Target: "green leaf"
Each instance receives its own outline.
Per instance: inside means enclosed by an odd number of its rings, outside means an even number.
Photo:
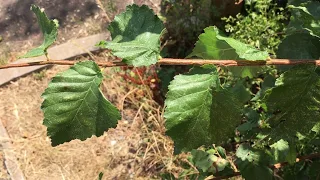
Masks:
[[[303,3],[295,6],[293,5],[288,6],[291,10],[291,15],[290,22],[288,26],[288,30],[287,33],[290,34],[303,31],[308,32],[313,36],[320,38],[320,2],[314,1],[311,1]]]
[[[219,155],[220,156],[225,159],[227,158],[226,151],[223,147],[219,146],[215,148],[217,152]]]
[[[204,172],[208,172],[215,173],[222,171],[229,165],[229,162],[227,160],[217,156],[212,153],[203,151],[201,150],[197,150],[193,149],[191,152],[192,158],[191,160],[196,167],[200,169]]]
[[[213,162],[212,161],[209,157],[209,153],[205,152],[205,151],[193,149],[191,152],[192,157],[191,158],[192,163],[198,168],[202,170],[203,172],[207,172],[210,167],[211,167]]]
[[[273,152],[274,156],[274,163],[277,163],[286,161],[286,158],[290,151],[289,143],[288,142],[283,140],[283,139],[280,140],[270,146]]]
[[[241,105],[235,97],[231,93],[226,90],[221,88],[217,71],[208,67],[204,68],[198,67],[188,74],[176,76],[169,86],[169,91],[165,102],[166,108],[164,116],[166,119],[167,134],[174,140],[176,150],[189,150],[194,149],[202,145],[209,145],[214,143],[218,144],[228,139],[232,135],[234,134],[235,127],[240,123],[241,115],[240,109]],[[196,73],[204,72],[201,74],[196,74]]]
[[[251,164],[247,162],[245,163],[239,163],[240,168],[239,169],[242,176],[244,178],[247,180],[273,180],[273,172],[268,166],[254,165]]]
[[[290,142],[298,133],[305,134],[311,131],[312,128],[319,122],[320,114],[320,80],[318,75],[315,71],[315,66],[295,66],[295,67],[284,73],[276,80],[276,87],[268,90],[264,99],[266,102],[268,111],[274,115],[268,120],[271,127],[272,127],[270,137],[275,141],[282,139]]]
[[[289,147],[289,151],[286,157],[286,161],[291,165],[292,165],[297,162],[296,161],[297,154],[296,147],[295,145],[292,145]]]
[[[320,122],[316,124],[312,129],[312,131],[316,133],[318,136],[320,133]]]
[[[240,144],[240,146],[238,148],[236,152],[236,156],[242,161],[246,161],[253,162],[257,164],[259,162],[260,158],[260,153],[254,152],[254,149],[250,146],[247,144]]]
[[[107,130],[116,126],[117,122],[121,117],[119,111],[104,97],[99,88],[99,86],[103,78],[99,68],[94,61],[84,61],[76,64],[66,71],[61,73],[54,77],[42,96],[44,100],[41,107],[44,113],[44,120],[43,124],[47,126],[48,134],[51,138],[53,147],[54,146],[76,139],[85,140],[93,135],[100,136]]]
[[[58,26],[59,28],[58,22],[56,19],[52,20],[48,19],[48,18],[44,11],[39,8],[38,6],[32,5],[31,4],[31,9],[35,14],[37,18],[38,22],[44,38],[44,40],[41,46],[38,47],[31,50],[25,54],[22,58],[36,57],[37,56],[46,55],[47,57],[47,48],[52,45],[55,41],[57,37],[58,31]]]
[[[104,173],[100,172],[98,178],[98,180],[102,180]]]
[[[301,5],[302,3],[306,3],[310,1],[311,0],[288,0],[288,5],[292,5],[297,6]]]
[[[223,36],[221,32],[218,28],[211,26],[204,29],[204,33],[199,36],[199,40],[196,43],[192,53],[187,57],[197,56],[195,57],[200,57],[204,59],[233,60],[266,60],[268,57],[268,53],[264,51],[260,51],[248,45],[234,39]]]
[[[320,57],[320,38],[315,37],[310,35],[306,33],[295,33],[295,34],[287,36],[281,43],[278,48],[278,50],[276,54],[278,58],[289,59],[319,59]]]
[[[245,108],[244,111],[244,113],[248,121],[242,124],[237,127],[237,130],[242,134],[246,133],[248,131],[252,130],[254,128],[259,127],[259,115],[256,110],[254,110],[251,108]]]
[[[269,158],[267,154],[259,150],[254,149],[247,144],[241,144],[237,150],[235,155],[239,158],[235,161],[239,169],[242,176],[247,180],[255,180],[259,179],[264,180],[272,180],[273,178],[273,172],[268,166],[268,160]]]
[[[111,49],[114,55],[119,57],[123,59],[122,61],[129,65],[138,66],[147,66],[153,64],[157,62],[160,55],[160,37],[163,30],[164,26],[162,22],[153,12],[148,6],[144,5],[140,7],[134,4],[127,7],[126,11],[116,16],[113,22],[109,25],[108,30],[111,32],[112,42],[105,42],[107,41],[100,42],[100,47]]]
[[[232,93],[234,94],[234,96],[238,98],[241,103],[245,103],[247,102],[251,99],[251,95],[250,93],[243,84],[244,84],[244,81],[240,80],[241,81],[238,81],[231,87],[226,88]]]
[[[226,60],[253,60],[251,61],[260,60],[266,60],[268,57],[268,53],[265,51],[260,51],[254,48],[249,45],[242,43],[232,38],[229,38],[222,35],[218,28],[211,26],[204,29],[205,32],[199,36],[199,39],[195,45],[195,47],[192,52],[188,57],[193,57],[193,56],[205,59]],[[230,67],[229,69],[237,76],[246,77],[246,76],[253,77],[261,69],[256,67]]]

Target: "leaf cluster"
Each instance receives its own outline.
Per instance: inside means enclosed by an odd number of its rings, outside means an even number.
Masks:
[[[199,177],[218,176],[223,175],[230,176],[239,173],[246,179],[273,179],[275,175],[285,177],[318,177],[319,162],[301,164],[296,162],[296,156],[319,152],[320,112],[320,80],[318,68],[312,65],[303,65],[283,69],[275,67],[256,68],[252,67],[217,67],[210,65],[204,65],[200,67],[193,67],[186,73],[175,75],[173,80],[169,83],[169,90],[166,96],[164,116],[166,121],[167,134],[173,139],[175,147],[175,153],[191,152],[189,160],[199,171]],[[82,61],[53,78],[42,96],[44,100],[41,107],[44,113],[44,123],[53,146],[65,143],[75,139],[85,140],[93,135],[100,136],[107,130],[116,126],[117,122],[121,118],[119,110],[104,97],[99,88],[103,78],[101,71],[97,64],[92,61]],[[112,38],[111,42],[101,41],[98,46],[110,49],[113,54],[121,58],[125,64],[135,66],[148,66],[156,63],[160,56],[160,40],[164,27],[160,19],[146,6],[131,5],[110,24],[109,29]],[[319,29],[320,25],[318,9],[320,5],[318,1],[304,1],[292,0],[289,7],[292,14],[287,30],[285,39],[280,43],[279,48],[276,52],[276,57],[299,59],[319,59]],[[192,57],[221,60],[225,59],[259,61],[267,61],[269,57],[268,52],[255,48],[256,44],[250,45],[225,35],[216,26],[211,26],[204,29],[188,58]],[[31,7],[37,16],[44,36],[45,45],[37,55],[42,55],[53,42],[56,37],[57,25],[52,21],[36,6]],[[269,12],[267,1],[256,1],[256,6],[264,12]],[[280,167],[275,172],[273,164],[288,161],[289,167]],[[26,56],[31,57],[30,52]],[[294,171],[298,167],[300,171]]]

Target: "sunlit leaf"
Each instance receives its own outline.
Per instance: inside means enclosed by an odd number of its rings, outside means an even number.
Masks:
[[[259,179],[264,180],[272,180],[273,178],[273,171],[268,167],[269,163],[268,155],[266,154],[262,151],[254,149],[249,145],[247,144],[241,144],[237,150],[235,155],[239,158],[235,161],[239,169],[242,176],[247,180],[255,180]]]
[[[296,5],[290,5],[289,8],[291,12],[291,16],[289,26],[288,24],[288,29],[287,33],[290,34],[300,32],[307,32],[311,35],[320,38],[320,2],[314,1],[310,1],[301,3],[300,4],[296,3]]]
[[[220,158],[222,157],[217,156],[209,151],[206,152],[201,150],[195,150],[195,149],[191,151],[192,158],[191,159],[192,163],[199,169],[200,169],[204,172],[208,172],[215,173],[222,171],[229,165],[229,163],[226,159]]]
[[[267,106],[269,112],[274,114],[268,121],[271,127],[271,138],[275,141],[282,139],[290,142],[291,140],[295,138],[298,133],[303,134],[310,132],[315,125],[319,123],[320,115],[320,80],[319,76],[315,71],[315,66],[296,66],[283,74],[276,80],[276,87],[268,90],[265,99]]]
[[[114,55],[122,58],[125,63],[129,65],[138,66],[147,66],[153,64],[157,62],[160,56],[160,37],[163,30],[164,26],[162,22],[153,12],[148,6],[144,5],[140,7],[134,4],[127,7],[126,11],[116,16],[113,22],[109,25],[108,30],[111,32],[112,42],[108,42],[104,41],[100,42],[99,46],[105,48],[111,49]]]
[[[235,39],[223,36],[221,32],[215,27],[212,26],[204,29],[205,32],[199,36],[199,39],[195,45],[195,47],[192,52],[188,57],[197,57],[205,59],[226,60],[253,60],[251,61],[260,60],[266,60],[268,57],[268,53],[265,51],[260,51],[248,45],[236,40]],[[256,67],[230,67],[229,69],[237,76],[245,77],[247,76],[252,77],[256,75],[256,73],[262,68]]]
[[[287,157],[291,155],[290,152],[290,147],[288,142],[283,140],[283,139],[280,140],[270,146],[273,152],[274,158],[275,163],[283,162],[287,160]]]
[[[61,73],[54,77],[43,94],[42,96],[44,100],[41,107],[44,113],[44,120],[43,124],[47,127],[48,134],[51,138],[52,145],[54,146],[76,139],[85,140],[93,135],[100,136],[107,130],[116,126],[118,120],[121,119],[119,111],[104,97],[99,88],[101,82],[103,77],[98,66],[92,61],[84,61],[76,64],[69,69]]]
[[[58,31],[58,22],[56,19],[52,20],[49,19],[43,10],[40,9],[40,7],[33,5],[31,5],[31,9],[35,14],[37,18],[38,22],[39,25],[44,39],[42,45],[29,51],[28,53],[21,57],[25,58],[34,57],[43,55],[47,55],[47,48],[52,45],[55,41],[57,37]]]
[[[174,80],[170,83],[166,101],[165,102],[166,108],[165,113],[167,133],[174,141],[176,149],[181,150],[189,150],[204,145],[209,145],[214,143],[218,144],[228,139],[234,133],[236,126],[240,123],[241,113],[241,104],[231,93],[226,90],[221,88],[217,73],[215,69],[196,68],[188,74],[180,75],[175,76]]]

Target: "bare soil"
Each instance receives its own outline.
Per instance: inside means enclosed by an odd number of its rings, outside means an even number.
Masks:
[[[35,4],[44,9],[49,18],[59,20],[59,26],[58,38],[55,44],[60,44],[70,40],[107,31],[107,27],[111,20],[113,20],[114,16],[124,11],[127,5],[135,3],[140,5],[145,4],[152,8],[156,13],[160,12],[160,4],[161,0],[80,0],[16,0],[0,0],[0,55],[6,54],[4,57],[0,56],[0,63],[15,61],[17,57],[23,54],[32,47],[35,47],[41,44],[42,40],[42,36],[34,14],[30,10],[31,4]]]

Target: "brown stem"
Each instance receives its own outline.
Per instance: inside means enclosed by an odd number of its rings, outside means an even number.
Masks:
[[[296,158],[296,162],[300,162],[300,161],[312,159],[320,157],[320,153],[313,153],[315,154],[305,155],[307,156],[302,156],[298,158]],[[270,168],[278,169],[289,164],[288,162],[283,162],[275,164],[269,167],[272,167]]]
[[[320,157],[320,153],[313,153],[315,154],[305,155],[307,156],[302,156],[298,158],[296,158],[296,162],[299,162],[305,160],[309,160],[313,159],[318,158]],[[212,179],[216,180],[225,179],[241,175],[241,173],[239,172],[233,172],[235,173],[225,176],[217,176]],[[283,162],[275,164],[268,166],[273,169],[278,169],[289,164],[288,162]]]
[[[64,60],[48,60],[50,61],[46,61],[30,62],[14,64],[9,64],[1,66],[0,65],[0,69],[4,69],[20,67],[36,66],[41,65],[73,65],[80,61]],[[99,66],[106,67],[125,66],[126,66],[126,64],[121,62],[101,62],[97,63]]]
[[[237,60],[214,60],[192,59],[182,59],[162,58],[164,59],[160,59],[157,63],[159,65],[194,65],[199,66],[207,64],[222,66],[254,66],[277,65],[289,65],[308,64],[312,64],[318,66],[320,66],[320,60],[298,59],[297,60],[291,59],[270,59],[266,61],[259,61]],[[50,61],[28,62],[27,63],[11,64],[0,66],[0,69],[5,69],[9,68],[22,67],[42,65],[52,64],[59,65],[74,65],[74,64],[79,61],[65,60],[50,60]],[[127,66],[125,63],[121,62],[97,62],[98,65],[104,67]]]
[[[259,61],[239,60],[213,60],[193,59],[178,59],[164,58],[160,60],[159,59],[158,64],[163,65],[198,65],[200,66],[205,64],[209,64],[223,66],[254,66],[275,65],[288,65],[307,64],[313,64],[319,66],[320,66],[320,60],[300,59],[270,59],[266,61]]]

